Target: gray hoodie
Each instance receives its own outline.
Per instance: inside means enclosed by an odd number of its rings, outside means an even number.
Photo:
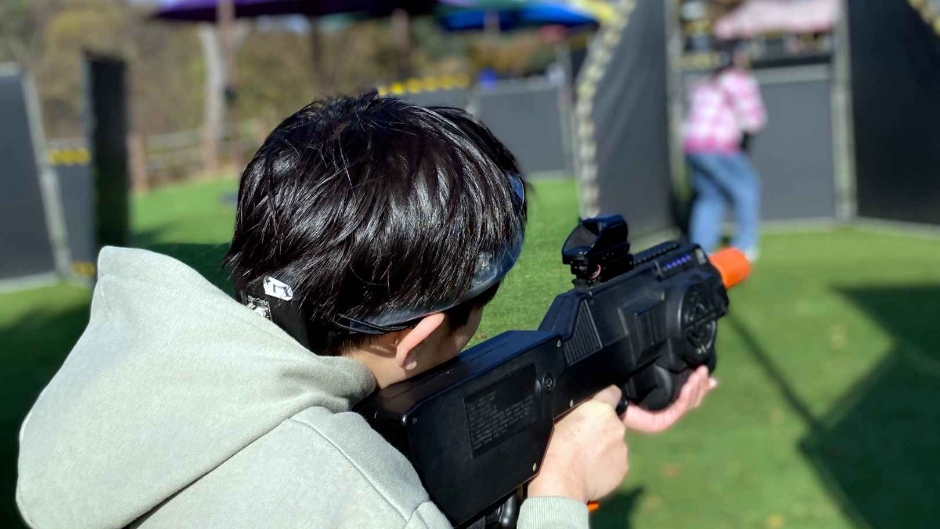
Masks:
[[[350,409],[375,388],[374,378],[365,366],[348,358],[315,356],[276,326],[236,302],[191,268],[167,256],[141,250],[106,248],[100,254],[98,283],[94,293],[88,327],[57,374],[41,394],[21,427],[17,503],[25,520],[34,528],[279,527],[445,528],[451,526],[429,498],[410,463]],[[560,497],[525,500],[520,514],[519,529],[588,527],[587,508],[578,502]]]

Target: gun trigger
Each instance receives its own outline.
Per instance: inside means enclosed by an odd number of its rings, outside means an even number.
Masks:
[[[623,395],[620,400],[615,410],[615,411],[618,416],[622,416],[627,410],[629,406],[629,401],[625,395]]]

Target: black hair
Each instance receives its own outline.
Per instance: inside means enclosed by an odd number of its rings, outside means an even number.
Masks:
[[[224,262],[230,269],[236,290],[246,290],[268,276],[290,285],[308,323],[328,331],[337,316],[361,319],[407,307],[433,306],[443,300],[456,299],[469,289],[478,258],[484,252],[499,253],[525,229],[526,207],[515,204],[510,179],[521,172],[512,153],[487,129],[462,110],[444,107],[422,108],[396,99],[380,97],[374,91],[358,97],[341,97],[313,102],[284,120],[268,137],[243,172],[239,189],[235,232]],[[499,284],[476,298],[446,311],[451,328],[463,327],[472,309],[490,301]],[[331,346],[330,354],[368,340],[368,336],[352,335]]]
[[[712,49],[717,55],[718,59],[718,63],[714,69],[713,74],[717,75],[733,67],[734,67],[734,56],[736,52],[746,49],[746,41],[740,38],[733,38],[729,39],[722,39],[716,40],[713,44]]]

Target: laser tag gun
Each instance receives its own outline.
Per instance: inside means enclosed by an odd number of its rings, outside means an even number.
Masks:
[[[652,411],[665,408],[674,400],[691,372],[702,364],[715,371],[717,320],[726,314],[728,306],[727,288],[746,277],[749,263],[738,250],[726,250],[708,258],[699,245],[667,242],[635,255],[630,253],[627,223],[619,216],[603,216],[585,220],[570,234],[563,247],[563,259],[575,276],[573,289],[555,298],[537,331],[508,331],[467,350],[452,360],[418,376],[379,390],[355,408],[380,434],[410,460],[433,501],[456,527],[514,527],[524,495],[524,485],[538,474],[555,420],[612,383],[622,388],[623,397],[618,414],[633,404]]]

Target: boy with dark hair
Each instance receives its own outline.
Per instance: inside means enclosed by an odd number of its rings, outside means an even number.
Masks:
[[[303,292],[303,300],[274,299],[286,312],[279,324],[302,344],[321,354],[340,354],[360,347],[376,335],[399,331],[429,313],[444,312],[452,329],[463,327],[474,308],[480,308],[494,296],[499,280],[520,254],[526,217],[523,183],[513,155],[490,132],[461,111],[447,108],[427,109],[372,95],[314,103],[285,120],[270,136],[247,167],[240,189],[235,233],[226,260],[242,300],[249,304],[271,302],[264,290],[264,281],[288,285],[292,292]],[[475,277],[477,264],[484,255],[497,275]]]
[[[373,94],[314,103],[291,116],[273,131],[244,172],[240,186],[235,234],[226,258],[241,305],[178,261],[145,251],[109,248],[102,251],[90,323],[65,364],[37,401],[21,429],[17,504],[32,527],[361,527],[444,528],[450,524],[429,499],[410,463],[350,409],[374,390],[405,379],[454,357],[468,342],[478,326],[482,309],[521,252],[526,214],[525,188],[513,155],[484,128],[458,109],[421,108]],[[627,471],[626,426],[648,431],[663,430],[700,401],[713,385],[702,370],[691,377],[674,406],[654,415],[632,407],[624,418],[614,413],[620,390],[608,388],[558,422],[539,474],[529,485],[518,527],[587,527],[586,503],[618,487]]]

